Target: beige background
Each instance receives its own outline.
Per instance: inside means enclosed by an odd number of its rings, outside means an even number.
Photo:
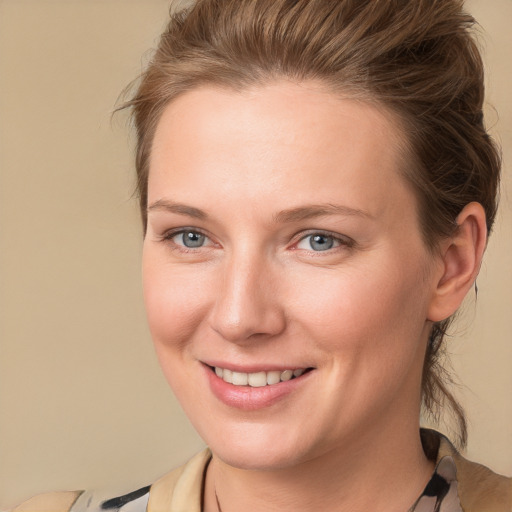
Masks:
[[[141,70],[141,56],[155,41],[167,18],[167,0],[0,0],[0,264],[0,407],[0,509],[44,490],[113,487],[125,492],[146,484],[184,460],[201,446],[160,374],[145,324],[139,274],[140,232],[135,201],[130,197],[134,184],[126,116],[122,113],[111,125],[110,114],[120,90]],[[469,413],[470,433],[468,455],[504,473],[512,474],[512,206],[512,104],[511,99],[512,0],[472,0],[467,6],[482,24],[488,71],[489,102],[500,114],[489,108],[487,120],[504,149],[505,172],[499,221],[479,281],[479,302],[469,301],[455,340],[450,342],[456,368],[467,387],[460,391]]]

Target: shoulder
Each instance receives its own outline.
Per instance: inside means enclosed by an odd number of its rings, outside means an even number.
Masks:
[[[147,507],[149,496],[150,487],[148,486],[129,493],[120,495],[113,493],[106,494],[106,493],[83,491],[67,492],[55,492],[38,495],[23,503],[10,512],[106,512],[145,512]]]
[[[38,495],[26,501],[12,510],[12,512],[68,512],[82,493],[81,491],[71,491],[69,492],[55,492]]]
[[[452,457],[455,463],[457,474],[457,481],[459,498],[464,512],[512,512],[512,479],[495,473],[487,467],[481,464],[470,461],[463,457],[450,442],[446,437],[440,435],[440,440],[437,458],[438,461],[447,456]]]
[[[465,512],[478,512],[482,511],[491,512],[512,512],[512,479],[495,473],[485,466],[468,460],[455,451],[450,453],[450,446],[447,450],[454,460],[457,470],[457,479],[461,504]],[[443,448],[443,441],[440,447],[440,452]]]
[[[38,495],[23,503],[10,512],[129,512],[146,512],[149,496],[150,486],[148,486],[126,494],[107,493],[86,491],[64,492],[55,492]]]
[[[149,501],[148,511],[191,512],[201,512],[201,503],[204,478],[206,469],[211,459],[211,453],[209,449],[205,449],[190,460],[184,465],[164,476],[152,485]]]
[[[205,470],[211,458],[211,452],[206,448],[184,465],[168,473],[152,485],[124,494],[82,491],[64,492],[54,492],[35,496],[15,508],[10,512],[144,512],[149,511],[158,512],[164,510],[170,512],[201,512],[201,497]]]

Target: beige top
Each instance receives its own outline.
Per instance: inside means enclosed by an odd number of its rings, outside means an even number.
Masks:
[[[122,497],[105,501],[96,495],[84,491],[50,493],[37,496],[27,501],[13,510],[13,512],[90,512],[97,511],[144,512],[201,512],[202,493],[205,470],[211,458],[210,449],[205,449],[194,457],[187,463],[164,476],[151,486]],[[422,431],[426,455],[433,454],[437,461],[437,469],[429,485],[440,475],[446,480],[445,491],[434,496],[426,489],[411,510],[415,511],[464,512],[512,512],[512,479],[496,474],[484,466],[467,460],[459,454],[448,440],[434,431]]]

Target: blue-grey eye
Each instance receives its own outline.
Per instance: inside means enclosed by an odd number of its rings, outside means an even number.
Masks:
[[[301,249],[316,251],[326,251],[333,248],[339,246],[339,240],[332,236],[326,234],[318,233],[304,237],[298,244],[297,247]]]
[[[175,236],[175,242],[188,248],[197,248],[201,247],[205,244],[206,236],[198,232],[192,231],[185,231],[180,233]]]
[[[333,237],[319,234],[317,235],[311,235],[309,243],[312,249],[316,251],[324,251],[330,249],[334,246],[334,241]]]

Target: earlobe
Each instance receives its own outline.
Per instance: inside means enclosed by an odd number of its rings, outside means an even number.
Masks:
[[[436,280],[434,294],[429,309],[428,320],[435,322],[441,321],[452,315],[458,308],[477,277],[480,267],[487,240],[486,217],[483,207],[478,202],[472,202],[465,206],[457,218],[458,229],[454,235],[441,243],[441,260],[440,271]]]

